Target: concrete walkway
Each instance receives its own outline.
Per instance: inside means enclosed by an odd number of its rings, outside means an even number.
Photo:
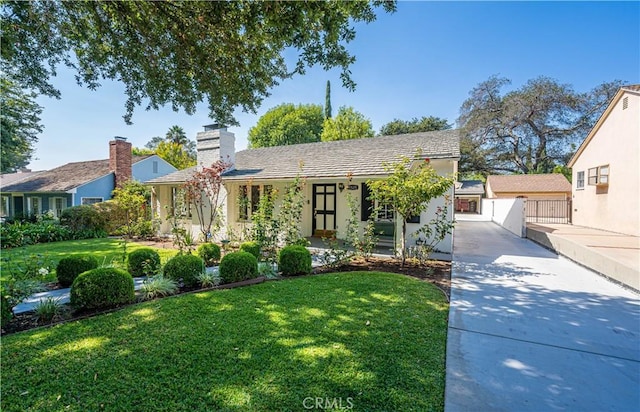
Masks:
[[[640,411],[640,296],[526,239],[519,238],[491,222],[460,221],[456,224],[451,303],[447,347],[445,411],[541,411],[560,410],[583,411]]]

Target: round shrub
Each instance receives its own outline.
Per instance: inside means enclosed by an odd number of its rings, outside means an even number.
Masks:
[[[310,252],[305,247],[298,245],[285,246],[280,252],[279,257],[279,269],[284,276],[288,276],[310,274],[312,269]]]
[[[204,262],[200,257],[189,254],[182,255],[178,255],[170,259],[164,266],[164,276],[168,277],[179,282],[182,279],[183,284],[188,287],[196,286],[199,284],[198,277],[204,270]]]
[[[61,259],[56,268],[57,279],[61,286],[68,287],[72,285],[74,281],[80,274],[89,270],[96,269],[99,265],[97,258],[91,255],[84,255],[82,256],[69,256]]]
[[[128,273],[121,269],[113,268],[98,268],[82,273],[76,278],[71,287],[70,296],[71,305],[77,308],[86,309],[98,309],[107,308],[133,302],[135,298],[134,284],[132,276]]]
[[[232,283],[254,278],[258,277],[258,263],[256,257],[250,253],[242,251],[226,254],[220,262],[219,273],[223,283]]]
[[[132,276],[137,277],[156,274],[160,269],[160,257],[157,251],[151,248],[140,248],[129,253],[127,261],[127,269]]]
[[[257,259],[261,258],[260,257],[260,247],[256,242],[250,241],[249,242],[245,242],[240,245],[240,251],[251,253]]]
[[[199,246],[197,250],[198,255],[202,258],[206,266],[210,267],[220,260],[221,255],[221,251],[219,246],[215,244],[211,243],[204,243]]]

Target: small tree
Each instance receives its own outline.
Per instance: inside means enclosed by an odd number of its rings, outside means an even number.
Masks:
[[[224,193],[222,183],[222,174],[226,169],[230,167],[230,163],[219,160],[208,167],[204,167],[200,170],[196,171],[190,179],[185,182],[184,187],[186,200],[196,213],[202,235],[205,240],[212,236],[212,227],[214,232],[218,232],[222,224],[222,209],[221,204],[224,199]]]
[[[386,204],[392,207],[402,222],[401,251],[402,267],[406,259],[406,224],[408,219],[414,216],[418,216],[427,208],[430,201],[445,194],[454,183],[454,178],[441,176],[431,167],[428,159],[412,167],[410,158],[404,157],[396,164],[385,164],[385,169],[390,173],[385,179],[368,182],[371,192],[371,197],[380,204]]]
[[[302,239],[301,228],[300,230],[303,209],[304,205],[304,196],[303,189],[306,182],[298,175],[290,185],[285,190],[280,208],[279,221],[280,232],[285,245],[291,245],[296,244]]]
[[[133,237],[136,226],[141,224],[145,221],[150,221],[150,216],[148,206],[150,199],[150,190],[140,182],[129,180],[120,187],[116,188],[113,192],[114,201],[119,209],[124,212],[125,220],[125,229],[128,237]]]

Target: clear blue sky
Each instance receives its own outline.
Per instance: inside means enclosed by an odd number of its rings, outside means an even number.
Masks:
[[[396,14],[380,14],[374,23],[357,25],[357,38],[348,46],[358,59],[351,70],[358,87],[354,93],[341,87],[338,69],[326,72],[318,68],[310,69],[307,74],[282,82],[263,103],[257,114],[236,113],[240,126],[229,129],[236,134],[236,151],[247,147],[247,132],[267,110],[281,103],[313,103],[324,105],[326,80],[331,80],[333,113],[342,105],[353,106],[371,120],[376,132],[386,123],[396,118],[405,120],[423,116],[438,116],[454,124],[461,105],[473,87],[495,74],[512,79],[512,88],[520,88],[527,80],[543,75],[571,85],[579,92],[585,92],[603,82],[617,79],[640,84],[640,2],[583,2],[399,2]],[[114,136],[126,136],[135,146],[142,147],[152,136],[163,136],[172,125],[180,125],[191,139],[210,121],[205,103],[194,116],[173,112],[170,107],[155,112],[137,108],[129,127],[123,120],[125,98],[122,85],[106,81],[96,92],[77,86],[71,72],[62,69],[52,83],[62,91],[62,99],[39,98],[39,103],[45,108],[41,118],[45,128],[36,145],[35,159],[29,166],[34,170],[49,169],[69,162],[108,158],[108,142]]]

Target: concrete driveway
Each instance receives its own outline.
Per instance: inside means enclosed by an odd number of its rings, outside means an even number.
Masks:
[[[447,352],[445,411],[640,411],[640,296],[562,257],[556,255],[528,240],[519,238],[491,222],[459,221],[456,225]]]

